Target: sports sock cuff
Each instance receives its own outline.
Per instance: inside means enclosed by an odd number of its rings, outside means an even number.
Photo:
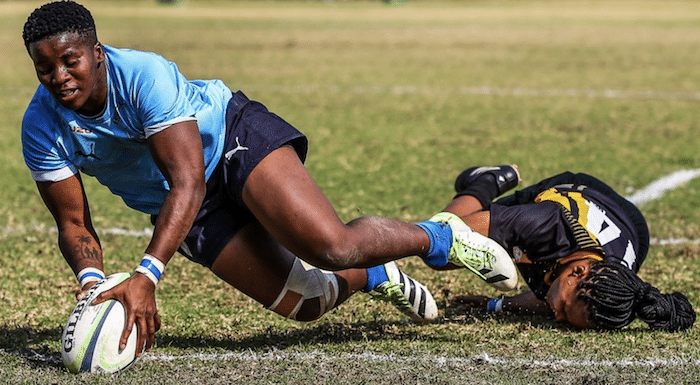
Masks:
[[[430,220],[421,222],[415,224],[420,227],[428,234],[430,241],[430,246],[428,251],[422,258],[425,263],[432,267],[441,267],[447,265],[448,261],[449,252],[452,245],[452,228],[448,225],[443,223],[428,221]]]
[[[367,284],[363,291],[365,292],[369,292],[373,290],[382,283],[387,282],[389,279],[384,265],[380,265],[366,269],[367,277]]]
[[[481,204],[484,209],[488,209],[493,201],[498,195],[498,188],[496,182],[491,178],[480,178],[465,189],[456,194],[455,198],[461,196],[467,195],[475,197]]]

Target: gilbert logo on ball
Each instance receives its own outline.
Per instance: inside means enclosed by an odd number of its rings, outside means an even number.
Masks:
[[[130,366],[136,359],[136,341],[138,332],[135,324],[124,350],[119,350],[119,342],[126,320],[126,311],[120,302],[115,300],[109,300],[97,305],[91,305],[92,301],[101,293],[115,286],[129,278],[130,273],[118,273],[109,276],[93,285],[86,293],[85,297],[79,301],[70,315],[63,331],[61,342],[62,352],[62,359],[67,368],[73,373],[84,372],[104,372],[111,373],[123,370]]]

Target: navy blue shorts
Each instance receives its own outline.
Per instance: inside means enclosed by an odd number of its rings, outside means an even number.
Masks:
[[[207,192],[193,225],[184,242],[178,251],[191,260],[207,267],[211,267],[214,261],[224,247],[242,227],[256,220],[242,200],[242,191],[246,179],[263,158],[276,149],[286,145],[293,146],[301,160],[305,160],[308,148],[308,140],[301,132],[279,117],[271,112],[262,104],[248,99],[240,90],[234,94],[227,108],[226,121],[226,137],[223,155],[216,169],[207,182]]]

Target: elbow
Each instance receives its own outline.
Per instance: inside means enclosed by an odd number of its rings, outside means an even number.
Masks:
[[[195,183],[186,189],[187,194],[190,198],[191,209],[196,212],[200,209],[203,203],[204,199],[206,195],[206,185],[203,181],[200,183]]]
[[[203,177],[198,183],[194,184],[196,185],[192,188],[192,192],[193,200],[196,204],[197,208],[201,207],[201,206],[206,195],[206,184]]]
[[[193,208],[199,209],[201,206],[206,194],[206,185],[203,173],[202,175],[183,179],[173,184],[170,189],[170,193],[181,198],[177,199],[189,202],[190,207]]]

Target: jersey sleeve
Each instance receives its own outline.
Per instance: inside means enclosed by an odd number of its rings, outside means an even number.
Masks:
[[[140,63],[134,72],[133,84],[129,85],[132,101],[139,111],[143,130],[146,138],[174,124],[185,121],[195,120],[195,110],[189,101],[189,86],[186,79],[179,71],[176,65],[155,54],[146,54],[148,59]]]
[[[30,104],[25,113],[22,124],[22,131],[21,135],[23,156],[25,163],[30,170],[32,179],[36,181],[59,181],[76,174],[79,170],[69,160],[65,153],[65,148],[62,142],[55,133],[50,124],[59,119],[51,119],[41,105],[35,98]]]

